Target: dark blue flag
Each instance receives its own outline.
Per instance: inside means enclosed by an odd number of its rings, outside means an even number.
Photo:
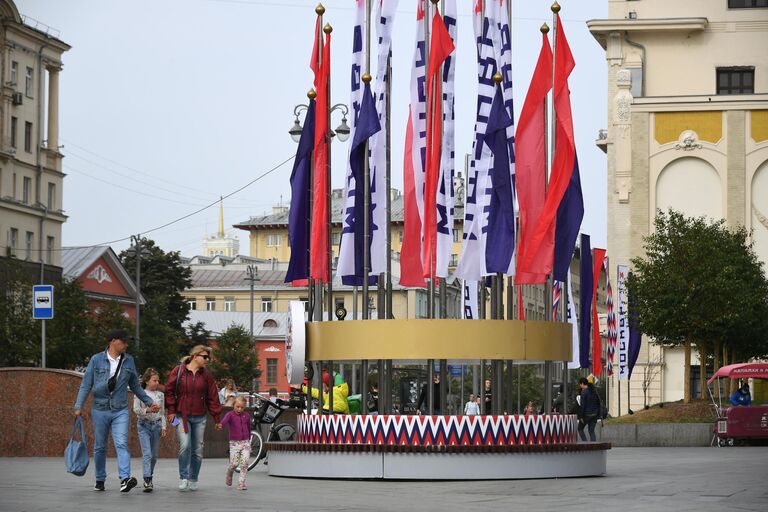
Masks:
[[[580,341],[579,361],[580,368],[590,368],[590,343],[592,338],[591,333],[591,311],[593,287],[593,261],[590,240],[590,236],[585,234],[581,234],[580,255]]]
[[[310,195],[310,171],[312,163],[311,155],[314,147],[315,117],[315,100],[310,100],[296,155],[290,180],[291,186],[291,201],[289,215],[288,237],[291,250],[289,264],[285,279],[286,283],[309,278],[309,267],[310,215],[309,211]]]
[[[360,110],[355,127],[354,135],[350,152],[350,166],[354,180],[354,192],[348,190],[348,194],[354,193],[354,209],[343,214],[353,216],[348,223],[352,228],[354,235],[354,260],[355,264],[354,275],[341,275],[343,285],[363,285],[364,275],[364,251],[368,251],[368,260],[370,268],[370,252],[373,212],[370,199],[370,186],[368,200],[369,236],[366,244],[364,240],[364,222],[365,200],[364,179],[365,160],[368,156],[367,140],[381,129],[374,99],[370,87],[370,83],[365,83]],[[369,276],[369,284],[375,284],[377,280],[375,276]]]
[[[584,206],[577,155],[574,155],[574,167],[569,184],[558,208],[556,223],[553,270],[553,279],[562,282],[567,281],[567,275],[584,213]]]
[[[497,87],[488,119],[485,138],[485,142],[493,154],[493,163],[490,172],[492,188],[487,236],[487,242],[485,258],[487,271],[494,273],[508,273],[509,268],[515,245],[515,234],[514,197],[510,173],[509,148],[505,129],[513,124],[504,105],[501,88]]]

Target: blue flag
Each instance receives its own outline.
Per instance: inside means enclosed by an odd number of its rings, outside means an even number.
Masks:
[[[567,281],[567,275],[584,213],[584,206],[577,155],[574,155],[574,166],[569,184],[558,208],[556,222],[553,270],[553,279],[562,282]]]
[[[591,311],[593,287],[593,263],[590,240],[590,236],[585,234],[581,234],[580,255],[580,341],[579,361],[580,368],[591,368],[590,359],[591,323]]]
[[[501,88],[497,87],[488,119],[485,140],[493,155],[493,163],[490,172],[492,188],[488,226],[486,252],[485,256],[487,272],[498,273],[508,273],[515,245],[515,235],[514,196],[510,170],[509,146],[505,129],[513,124],[504,105]]]
[[[309,211],[310,195],[310,170],[312,162],[311,156],[314,145],[315,119],[315,100],[310,100],[296,155],[290,180],[291,186],[291,201],[289,215],[288,237],[291,250],[289,264],[285,279],[286,283],[309,278],[309,267],[310,215]]]
[[[632,294],[629,294],[628,301],[628,317],[629,329],[628,352],[628,379],[631,379],[633,369],[638,358],[642,339],[642,334],[639,327],[639,320],[636,305]],[[628,274],[631,276],[631,272]]]
[[[345,230],[351,231],[354,235],[354,274],[342,275],[342,284],[347,285],[362,285],[364,277],[363,261],[364,257],[364,250],[368,252],[369,266],[371,261],[370,255],[371,235],[373,231],[373,218],[370,198],[370,194],[368,200],[369,208],[369,238],[366,244],[364,240],[364,211],[365,205],[364,176],[365,160],[368,156],[367,140],[381,129],[379,120],[369,82],[365,83],[361,105],[355,126],[355,130],[350,153],[350,166],[354,183],[354,192],[348,188],[348,194],[354,194],[354,207],[344,212],[344,216],[350,217],[345,223]],[[369,284],[376,284],[376,276],[369,276]],[[375,192],[369,188],[369,193]],[[344,231],[341,239],[344,241]]]

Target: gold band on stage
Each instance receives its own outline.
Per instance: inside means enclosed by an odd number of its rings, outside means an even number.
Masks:
[[[571,324],[560,322],[508,320],[492,320],[420,319],[416,320],[367,320],[306,323],[307,335],[307,360],[314,361],[376,360],[380,359],[403,360],[430,359],[559,361],[570,360],[572,328]]]

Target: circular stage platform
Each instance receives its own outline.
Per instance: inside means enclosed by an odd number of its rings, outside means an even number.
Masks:
[[[607,443],[576,443],[576,417],[571,415],[493,416],[407,416],[389,415],[369,416],[349,415],[303,416],[299,418],[298,442],[269,442],[269,474],[273,476],[296,477],[419,480],[471,480],[549,478],[598,476],[606,474]]]

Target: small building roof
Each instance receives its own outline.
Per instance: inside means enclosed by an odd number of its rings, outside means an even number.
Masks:
[[[250,312],[230,312],[212,311],[192,310],[183,325],[186,328],[201,321],[207,330],[211,331],[212,335],[217,336],[221,334],[233,325],[239,325],[248,330],[250,326]],[[282,339],[288,335],[289,313],[267,312],[254,312],[253,316],[254,332],[254,337],[258,339]]]
[[[137,290],[134,282],[111,247],[107,246],[85,246],[83,247],[62,247],[61,259],[63,278],[67,280],[75,280],[80,278],[98,259],[103,258],[110,267],[115,273],[122,286],[124,287],[129,296],[135,299]],[[140,303],[145,304],[146,302],[143,296],[140,296]]]

